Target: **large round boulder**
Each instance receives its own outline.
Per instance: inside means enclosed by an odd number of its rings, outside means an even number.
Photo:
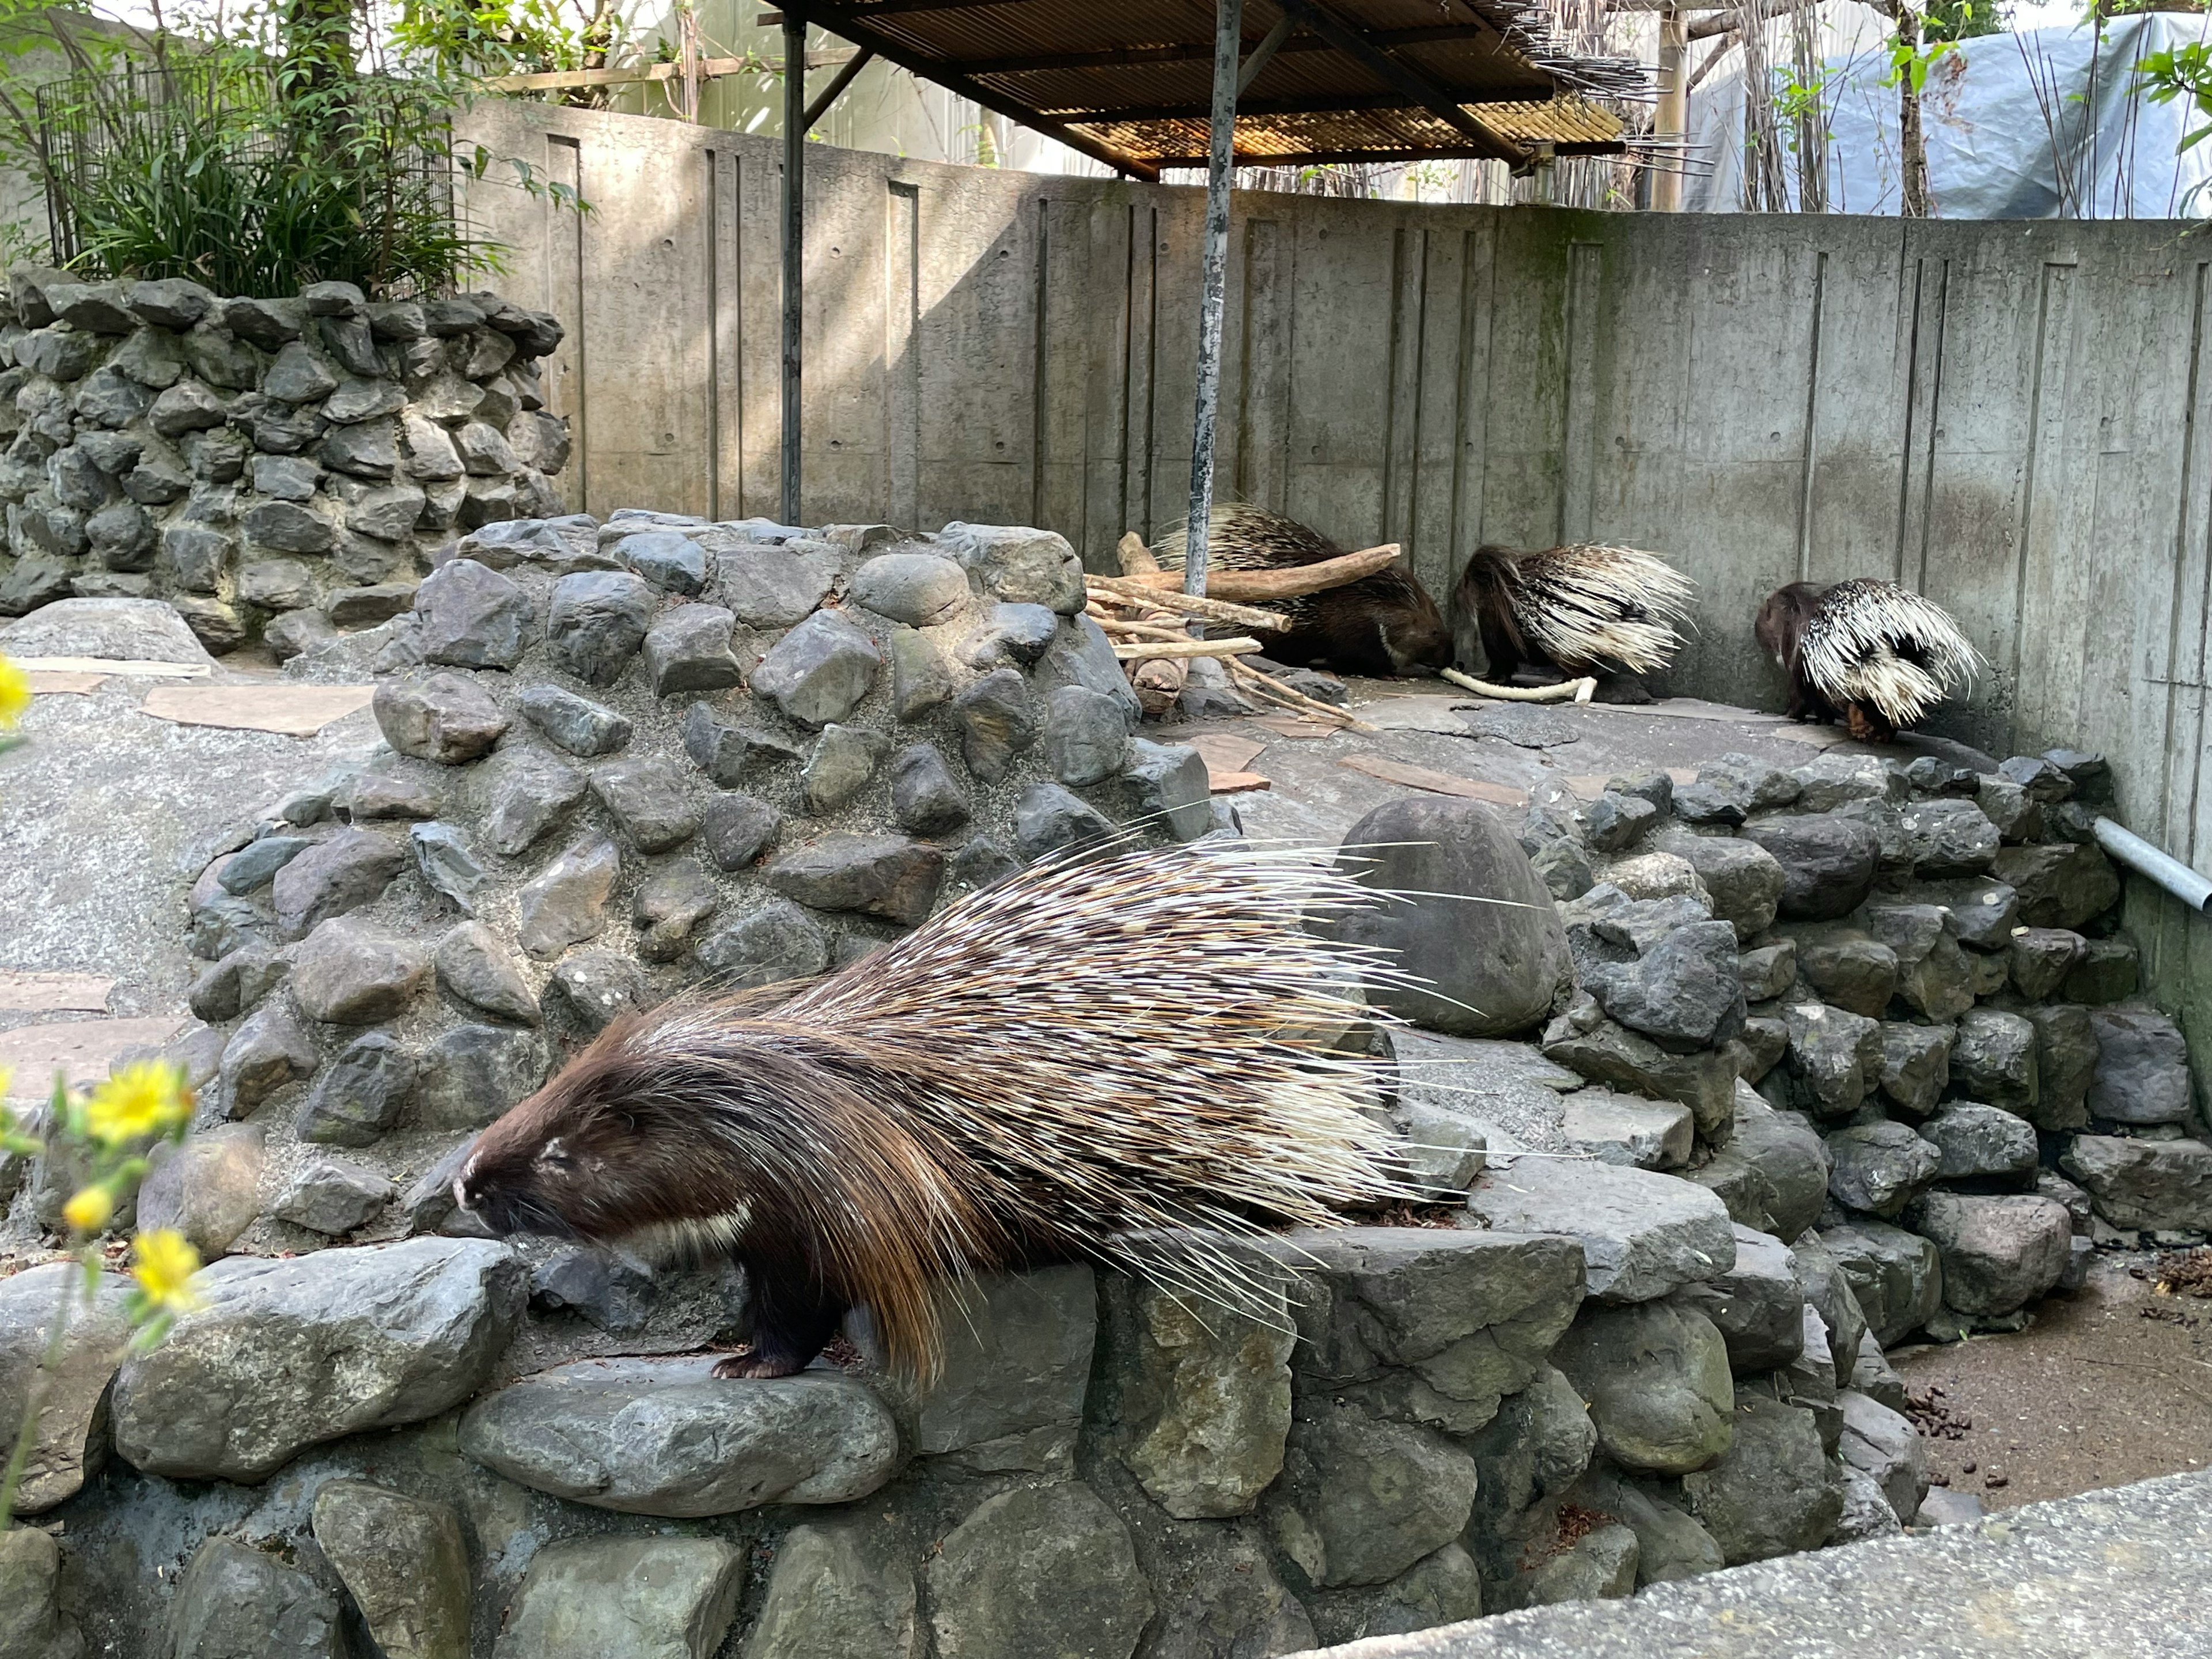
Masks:
[[[1367,994],[1376,1005],[1425,1027],[1465,1036],[1504,1036],[1524,1031],[1544,1019],[1567,968],[1566,937],[1551,896],[1510,829],[1492,809],[1478,802],[1413,796],[1384,805],[1366,814],[1346,836],[1339,862],[1364,886],[1407,896],[1358,912],[1316,917],[1311,927],[1327,937],[1383,949],[1397,969],[1426,981],[1426,988],[1370,980]]]

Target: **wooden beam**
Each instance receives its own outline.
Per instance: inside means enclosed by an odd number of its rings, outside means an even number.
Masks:
[[[1689,72],[1686,21],[1681,9],[1671,8],[1662,13],[1658,51],[1658,93],[1653,131],[1655,137],[1680,143],[1686,137]],[[1656,211],[1675,212],[1680,211],[1682,176],[1679,169],[1665,169],[1653,174],[1651,184],[1651,207]]]
[[[1079,133],[941,63],[908,48],[872,29],[857,14],[861,8],[836,0],[805,0],[786,7],[781,16],[803,18],[875,52],[879,57],[1030,129],[1041,132],[1129,176],[1157,183],[1159,166],[1148,159],[1129,155],[1089,136]]]
[[[876,56],[871,49],[862,48],[853,55],[827,88],[809,105],[804,114],[805,129],[810,132],[818,124],[836,100]]]
[[[1300,22],[1459,131],[1488,157],[1518,163],[1524,158],[1520,149],[1497,136],[1460,106],[1456,95],[1417,69],[1393,57],[1360,29],[1341,19],[1319,0],[1279,0],[1285,10],[1297,17]]]
[[[1240,102],[1254,80],[1263,70],[1289,38],[1292,29],[1292,18],[1285,12],[1260,43],[1244,56],[1238,72],[1236,91]]]
[[[1215,487],[1216,434],[1224,332],[1226,272],[1242,39],[1242,0],[1215,0],[1217,27],[1210,115],[1210,148],[1203,247],[1190,490],[1181,586],[1186,597],[1205,597],[1207,592],[1208,542]],[[1201,635],[1204,629],[1194,622],[1190,631]]]
[[[1090,51],[950,60],[951,66],[968,75],[1005,75],[1097,68],[1134,67],[1210,60],[1212,52],[1211,41],[1169,43]],[[1403,46],[1478,40],[1494,32],[1480,25],[1455,24],[1374,32],[1371,38],[1388,49]],[[1328,42],[1310,35],[1292,35],[1277,49],[1283,54],[1336,50]]]

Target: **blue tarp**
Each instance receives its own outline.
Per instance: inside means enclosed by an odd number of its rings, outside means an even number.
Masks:
[[[2049,27],[1969,39],[1936,60],[1923,93],[1923,120],[1935,215],[1952,218],[2166,218],[2212,213],[2212,139],[2178,155],[2181,137],[2203,120],[2183,101],[2154,105],[2135,90],[2134,64],[2152,52],[2209,38],[2205,15],[2152,13],[2112,21],[2104,27]],[[1886,51],[1876,48],[1826,61],[1824,99],[1830,114],[1829,211],[1891,215],[1899,211],[1899,91],[1880,84],[1888,67]],[[1692,91],[1689,125],[1695,161],[1683,192],[1690,210],[1735,211],[1741,208],[1743,92],[1740,71]]]

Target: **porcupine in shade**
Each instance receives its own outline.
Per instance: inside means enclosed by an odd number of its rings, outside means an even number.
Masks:
[[[1490,681],[1505,684],[1523,664],[1551,669],[1571,678],[1597,676],[1606,701],[1650,702],[1639,678],[1665,667],[1679,648],[1693,588],[1688,579],[1656,555],[1641,550],[1601,544],[1577,544],[1526,553],[1486,544],[1473,554],[1453,594],[1453,619],[1462,632],[1471,629],[1480,639]]]
[[[1433,599],[1401,561],[1356,581],[1308,595],[1267,601],[1266,608],[1290,619],[1291,631],[1265,638],[1268,656],[1297,667],[1321,662],[1342,672],[1380,678],[1431,673],[1451,664],[1450,629]],[[1349,551],[1301,523],[1253,505],[1229,503],[1214,507],[1208,520],[1209,568],[1276,571],[1342,557]],[[1162,569],[1181,571],[1186,548],[1186,526],[1177,526],[1152,549]]]
[[[1370,948],[1322,940],[1303,930],[1310,915],[1372,905],[1376,892],[1297,854],[1237,842],[1050,860],[962,900],[902,939],[827,978],[726,1000],[684,1000],[617,1021],[550,1083],[483,1132],[455,1183],[456,1200],[499,1233],[532,1232],[732,1258],[745,1267],[753,1296],[751,1351],[718,1364],[720,1376],[778,1377],[805,1367],[855,1304],[867,1306],[885,1362],[918,1376],[933,1374],[939,1353],[936,1291],[973,1273],[1073,1259],[1138,1271],[1193,1298],[1255,1308],[1253,1238],[1274,1227],[1336,1224],[1340,1210],[1419,1195],[1385,1172],[1385,1136],[1365,1115],[1389,1061],[1328,1052],[1313,1033],[1344,1024],[1343,976],[1401,977]]]
[[[1789,717],[1800,721],[1842,720],[1853,739],[1883,743],[1925,716],[1954,687],[1970,683],[1981,659],[1948,612],[1922,596],[1887,580],[1850,579],[1824,589],[1808,582],[1790,583],[1767,597],[1755,619],[1754,635],[1790,679]]]

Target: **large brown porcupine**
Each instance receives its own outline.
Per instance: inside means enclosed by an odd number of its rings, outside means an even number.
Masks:
[[[1267,602],[1267,608],[1291,619],[1291,631],[1266,639],[1269,654],[1296,667],[1321,661],[1340,672],[1381,678],[1430,673],[1451,665],[1450,630],[1433,599],[1401,561],[1353,582],[1316,593]],[[1229,503],[1213,507],[1208,520],[1208,568],[1243,570],[1280,570],[1344,556],[1348,550],[1291,519],[1249,504]],[[1182,570],[1188,526],[1177,526],[1152,549],[1162,569]]]
[[[1949,614],[1927,599],[1887,580],[1850,579],[1823,590],[1809,582],[1791,583],[1767,597],[1755,619],[1754,635],[1790,679],[1789,716],[1801,721],[1843,720],[1852,738],[1882,743],[1927,714],[1954,686],[1970,682],[1981,659]]]
[[[1621,545],[1578,544],[1527,553],[1486,544],[1472,556],[1452,598],[1455,619],[1478,630],[1491,681],[1505,684],[1522,664],[1548,666],[1571,677],[1649,674],[1666,666],[1679,648],[1692,592],[1689,580],[1654,554]]]
[[[717,1367],[723,1376],[787,1376],[813,1359],[852,1305],[866,1304],[887,1362],[927,1377],[938,1363],[937,1288],[974,1273],[1073,1258],[1135,1267],[1194,1298],[1254,1307],[1252,1239],[1273,1226],[1332,1224],[1340,1209],[1419,1196],[1385,1172],[1387,1136],[1365,1116],[1388,1061],[1329,1051],[1313,1033],[1344,1024],[1346,976],[1401,978],[1372,949],[1316,939],[1304,920],[1374,904],[1376,892],[1295,852],[1229,842],[1054,858],[960,901],[910,934],[828,978],[729,1000],[678,1001],[614,1024],[554,1080],[482,1133],[456,1183],[456,1199],[499,1233],[534,1232],[726,1255],[745,1267],[754,1294],[751,1352]]]

